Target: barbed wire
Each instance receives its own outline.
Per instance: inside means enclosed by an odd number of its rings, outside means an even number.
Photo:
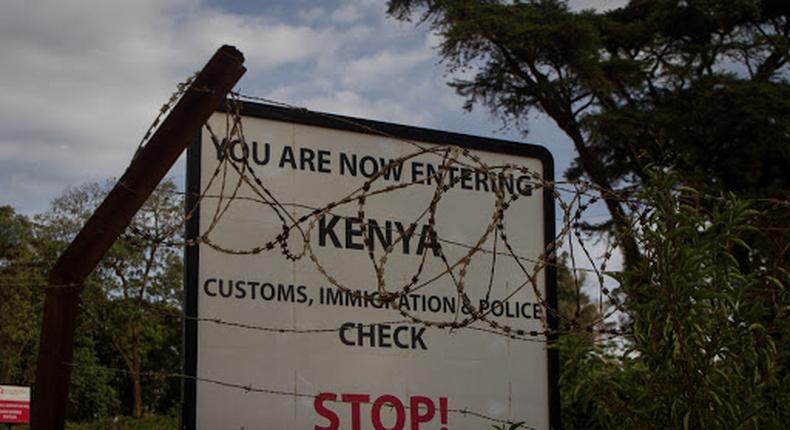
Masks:
[[[424,284],[418,284],[428,253],[423,254],[412,280],[395,291],[387,290],[383,274],[383,267],[393,249],[406,236],[401,231],[381,256],[374,256],[366,224],[362,223],[362,236],[377,278],[377,300],[393,303],[405,294],[411,293],[444,276],[451,278],[459,298],[470,311],[470,316],[459,321],[431,321],[416,316],[398,307],[403,316],[425,325],[456,328],[481,320],[486,322],[494,329],[506,333],[520,330],[487,318],[488,312],[478,312],[464,291],[463,279],[473,256],[479,252],[501,254],[495,250],[483,249],[482,244],[492,235],[502,242],[507,250],[504,255],[513,257],[528,280],[509,294],[505,301],[526,287],[530,287],[540,303],[553,316],[558,316],[556,310],[549,307],[537,285],[537,276],[548,263],[554,264],[554,249],[531,261],[536,266],[531,270],[519,261],[523,259],[510,244],[505,233],[504,211],[521,196],[514,192],[506,199],[502,178],[513,169],[533,179],[531,190],[552,187],[537,174],[522,166],[508,165],[491,167],[467,150],[447,145],[430,147],[407,141],[417,148],[415,152],[391,161],[345,197],[320,208],[313,208],[311,213],[289,223],[283,215],[288,213],[284,205],[276,200],[246,158],[232,167],[240,177],[229,196],[213,196],[219,199],[209,226],[198,240],[218,252],[236,255],[252,255],[270,251],[278,246],[288,259],[297,260],[307,255],[328,282],[345,293],[359,296],[360,292],[340,283],[320,262],[310,244],[310,232],[314,230],[318,221],[337,207],[356,202],[358,207],[356,219],[365,220],[365,201],[373,195],[399,190],[417,184],[435,183],[434,196],[427,208],[413,221],[412,226],[427,218],[429,231],[439,243],[448,243],[447,239],[438,237],[436,225],[436,209],[443,194],[458,183],[463,177],[445,179],[450,166],[457,163],[474,169],[490,180],[496,198],[494,214],[482,237],[474,244],[463,244],[470,252],[451,265],[440,245],[438,255],[446,269]],[[224,247],[211,240],[210,235],[230,206],[229,202],[238,197],[238,191],[242,182],[254,187],[260,203],[269,206],[283,223],[282,233],[263,245],[243,250]],[[439,168],[431,178],[388,186],[373,191],[372,184],[397,165],[424,154],[443,154]],[[225,189],[228,169],[222,165],[231,160],[229,144],[234,139],[244,142],[239,106],[228,107],[228,132],[222,140],[209,126],[208,131],[221,159],[219,166],[209,180],[211,185],[222,172],[221,189]],[[287,241],[293,229],[297,229],[305,248],[295,254],[288,249]],[[566,225],[557,237],[561,238],[570,231],[571,206],[561,204]],[[387,137],[397,138],[348,119],[355,125]],[[604,277],[598,270],[593,269],[600,281]],[[306,222],[306,231],[301,227]],[[544,328],[546,320],[541,318]],[[557,191],[551,189],[557,198]],[[467,161],[458,160],[463,156]]]
[[[608,242],[598,256],[591,250],[581,226],[588,210],[606,197],[617,200],[628,208],[630,227],[634,232],[645,226],[648,211],[633,193],[604,189],[584,180],[548,181],[541,172],[513,162],[491,165],[467,148],[444,144],[428,144],[396,136],[354,119],[319,112],[262,97],[232,92],[225,109],[224,132],[207,123],[204,129],[218,155],[217,163],[199,186],[199,192],[171,191],[191,202],[183,218],[153,235],[145,225],[130,227],[129,233],[148,243],[171,248],[204,247],[225,255],[247,256],[278,252],[289,262],[303,262],[316,270],[330,287],[358,301],[398,313],[402,319],[363,323],[363,327],[381,324],[409,324],[454,332],[464,330],[505,337],[509,340],[554,345],[561,336],[585,334],[597,342],[628,339],[629,328],[611,328],[612,317],[628,314],[621,299],[606,282],[618,282],[607,270],[620,246],[617,238]],[[234,142],[246,143],[241,101],[248,100],[307,113],[349,125],[358,130],[406,144],[410,151],[388,161],[341,196],[323,204],[283,200],[268,178],[251,165],[249,156],[239,159],[232,154]],[[361,237],[375,280],[369,294],[339,279],[322,259],[312,243],[313,234],[327,215],[345,220],[360,220]],[[467,240],[441,234],[442,226],[437,213],[443,199],[468,176],[453,174],[459,170],[480,179],[493,199],[488,218],[477,237]],[[550,194],[557,203],[559,224],[554,237],[547,239],[538,256],[528,255],[507,235],[512,221],[507,212],[529,194]],[[374,250],[374,232],[367,222],[370,200],[414,188],[429,189],[430,199],[403,229],[383,225],[378,231],[391,238],[381,250]],[[251,204],[266,214],[260,218],[278,224],[277,233],[244,248],[224,244],[214,235],[237,203]],[[502,322],[493,312],[494,307],[476,306],[470,295],[469,275],[472,270],[487,274],[483,298],[507,303],[519,295],[531,295],[542,310],[539,317],[525,325]],[[338,333],[343,327],[279,327],[204,315],[189,315],[179,310],[145,306],[145,310],[178,320],[276,334],[309,334]],[[441,282],[448,284],[449,294],[461,304],[449,318],[427,317],[402,305],[400,301]],[[421,224],[436,252],[423,252],[402,282],[395,284],[385,275],[396,246],[411,239]],[[576,310],[570,315],[549,303],[542,277],[548,269],[563,270],[577,296]],[[313,398],[317,395],[260,387],[171,372],[141,371],[140,376],[184,379],[252,392],[293,397]],[[436,169],[422,178],[386,183],[387,174],[418,158],[435,159]],[[194,76],[178,86],[146,132],[137,148],[142,148],[163,117],[187,89],[191,89]],[[509,263],[523,279],[509,291],[499,292],[496,277],[499,268]],[[0,274],[2,286],[27,286],[40,284],[46,288],[79,288],[77,284],[46,285],[45,278],[27,280]],[[584,289],[598,289],[596,316],[583,320],[580,297]],[[182,238],[181,233],[201,209],[200,217],[208,222],[195,237]],[[466,409],[449,409],[453,412],[503,424],[515,423]],[[74,368],[90,368],[119,373],[130,373],[127,369],[67,362]],[[778,199],[755,199],[779,207],[790,207],[790,202]],[[526,177],[526,193],[509,180]],[[82,309],[100,325],[102,321],[83,302]],[[726,196],[694,195],[696,199],[727,200]],[[485,270],[471,268],[473,261],[488,261]],[[428,274],[429,261],[436,262],[440,270]],[[560,251],[567,251],[568,262],[558,259]],[[31,267],[42,267],[40,262],[24,262]],[[593,285],[581,278],[591,274]],[[558,322],[554,328],[549,323],[550,317]]]
[[[177,372],[147,371],[133,372],[127,369],[115,367],[73,362],[65,362],[64,365],[77,369],[82,369],[118,373],[127,375],[134,373],[142,377],[148,377],[170,379],[188,380],[241,390],[247,393],[255,393],[296,398],[302,398],[315,400],[320,394],[302,393],[297,391],[279,390],[256,386],[251,384],[235,383],[211,378],[195,376]],[[467,408],[454,408],[448,407],[446,412],[458,415],[475,417],[489,422],[510,425],[515,424],[519,421],[506,420],[492,416]],[[343,403],[342,400],[322,398],[322,401],[330,403]],[[522,424],[520,428],[527,430],[538,430],[533,427]],[[408,403],[400,406],[407,410],[412,408]]]

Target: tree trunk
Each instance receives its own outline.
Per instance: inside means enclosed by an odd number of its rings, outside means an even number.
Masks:
[[[139,367],[138,369],[130,373],[131,381],[132,379],[133,397],[133,416],[137,418],[142,417],[142,397],[140,376]]]
[[[615,233],[624,257],[624,268],[629,269],[634,268],[641,262],[642,256],[635,238],[630,230],[626,212],[611,183],[606,174],[606,170],[602,163],[591,153],[577,123],[570,117],[564,116],[561,110],[547,110],[548,114],[554,119],[556,123],[571,139],[577,151],[581,165],[593,184],[600,188],[598,191],[612,218],[616,228]]]
[[[132,326],[133,334],[132,338],[133,342],[132,347],[132,367],[130,375],[132,380],[133,394],[133,416],[137,418],[142,417],[143,411],[143,405],[142,398],[140,366],[141,366],[140,352],[138,344],[138,335],[137,326]]]

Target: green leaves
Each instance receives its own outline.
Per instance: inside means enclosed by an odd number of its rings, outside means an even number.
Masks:
[[[81,320],[75,343],[75,361],[83,364],[128,369],[128,375],[78,367],[73,372],[68,419],[87,420],[137,411],[141,413],[169,412],[178,401],[179,385],[177,380],[148,379],[142,382],[139,371],[179,372],[180,320],[165,317],[179,312],[182,268],[179,250],[167,244],[181,236],[182,199],[172,181],[165,181],[152,195],[132,222],[132,226],[113,246],[88,280],[81,296]],[[0,382],[32,386],[39,333],[40,317],[47,271],[103,198],[111,185],[94,183],[67,190],[53,202],[49,211],[31,218],[16,214],[10,207],[0,207]]]
[[[496,425],[492,427],[496,430],[519,430],[524,428],[525,423],[523,422],[517,422],[519,423]]]
[[[625,197],[646,184],[650,171],[677,171],[682,194],[693,187],[698,198],[723,196],[734,192],[740,199],[756,199],[754,209],[771,212],[753,223],[755,230],[739,237],[744,249],[733,256],[744,269],[774,271],[790,265],[786,244],[790,239],[790,231],[786,227],[790,207],[771,203],[790,199],[790,131],[790,87],[787,74],[790,55],[790,9],[781,0],[632,0],[625,6],[605,12],[570,10],[566,1],[552,0],[501,1],[497,0],[390,0],[388,13],[397,19],[418,18],[442,36],[441,57],[448,69],[462,76],[449,82],[466,99],[465,108],[486,107],[506,125],[528,132],[528,117],[536,111],[547,114],[575,145],[577,158],[565,176],[570,179],[586,178],[602,190],[613,220],[589,226],[592,231],[614,234],[623,247],[626,265],[633,267],[643,256],[628,229],[629,208],[610,196],[619,190]]]
[[[782,428],[790,418],[788,374],[788,299],[785,279],[744,269],[736,253],[745,248],[742,237],[751,233],[751,222],[765,215],[731,195],[713,203],[689,199],[690,190],[675,186],[678,180],[673,172],[653,175],[638,197],[648,212],[649,222],[636,232],[648,260],[618,276],[626,298],[623,308],[628,318],[631,335],[621,343],[607,347],[583,345],[566,337],[559,342],[562,361],[561,390],[566,428],[750,428]]]

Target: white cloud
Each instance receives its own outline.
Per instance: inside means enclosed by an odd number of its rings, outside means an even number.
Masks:
[[[627,4],[629,0],[569,0],[568,3],[572,10],[579,10],[594,9],[600,11],[604,11],[619,8]]]
[[[498,125],[485,122],[486,113],[461,119],[461,100],[446,87],[434,48],[440,41],[425,28],[386,19],[384,3],[376,0],[351,0],[336,8],[326,4],[301,10],[288,1],[274,8],[286,14],[264,15],[271,7],[261,8],[262,13],[242,15],[204,5],[201,0],[140,0],[133,2],[100,0],[48,1],[5,1],[0,19],[0,115],[0,204],[12,204],[25,212],[40,211],[66,186],[120,175],[149,124],[177,84],[196,71],[221,44],[235,44],[245,55],[248,72],[239,84],[240,91],[315,109],[376,119],[471,132],[469,124],[486,124],[478,134],[487,134]]]
[[[298,26],[275,22],[259,17],[248,17],[212,11],[195,14],[183,30],[186,41],[195,45],[195,51],[210,51],[217,48],[218,41],[236,46],[246,55],[248,68],[256,71],[266,71],[289,64],[311,59],[320,53],[333,52],[341,35],[331,29],[317,29],[306,26]]]
[[[362,18],[362,14],[360,10],[353,4],[345,4],[339,8],[334,11],[331,15],[331,19],[337,23],[346,24],[352,23],[357,21]]]
[[[297,12],[297,16],[303,21],[310,22],[314,22],[323,17],[325,17],[327,12],[323,8],[319,7],[314,7],[307,9],[301,9]]]
[[[412,108],[405,104],[395,100],[388,100],[384,99],[374,100],[367,99],[351,91],[342,90],[325,97],[316,97],[305,100],[305,105],[315,110],[365,118],[384,119],[388,121],[420,125],[427,125],[430,121],[430,116],[428,112]]]
[[[343,84],[347,86],[362,87],[375,83],[391,82],[391,79],[401,77],[416,66],[432,59],[432,52],[421,49],[403,52],[385,51],[351,61],[343,70],[342,79]]]
[[[234,44],[245,54],[248,73],[242,85],[252,81],[273,82],[268,76],[280,72],[281,86],[297,84],[294,77],[279,71],[289,67],[298,72],[313,70],[320,63],[338,64],[356,54],[348,48],[367,43],[373,31],[365,25],[336,27],[329,21],[312,25],[280,21],[264,16],[244,16],[206,7],[197,0],[141,0],[134,2],[83,0],[67,2],[29,0],[6,2],[0,18],[0,56],[5,59],[0,66],[0,184],[5,190],[0,204],[13,204],[26,211],[40,210],[66,185],[120,175],[143,133],[161,105],[179,82],[201,67],[215,49],[224,44]],[[377,112],[398,111],[396,107],[384,108],[388,102],[369,102],[339,93],[333,98],[359,111],[367,102]],[[367,6],[360,2],[355,9],[364,10]],[[326,95],[338,89],[329,87]]]

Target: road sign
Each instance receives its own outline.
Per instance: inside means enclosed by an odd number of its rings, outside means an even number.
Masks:
[[[553,179],[553,161],[547,149],[538,146],[244,102],[241,111],[244,139],[227,135],[229,115],[217,112],[209,121],[210,129],[188,150],[188,208],[200,204],[189,220],[188,237],[201,238],[200,245],[187,248],[185,348],[185,372],[196,377],[185,381],[183,420],[186,428],[375,429],[481,429],[501,421],[523,421],[532,428],[547,429],[558,424],[557,351],[548,351],[543,331],[555,326],[553,315],[545,309],[557,307],[554,271],[539,264],[554,235],[553,196],[539,181]],[[470,327],[456,327],[482,314],[488,321],[473,321]]]
[[[0,423],[17,424],[24,424],[29,423],[30,417],[30,387],[0,385]]]

